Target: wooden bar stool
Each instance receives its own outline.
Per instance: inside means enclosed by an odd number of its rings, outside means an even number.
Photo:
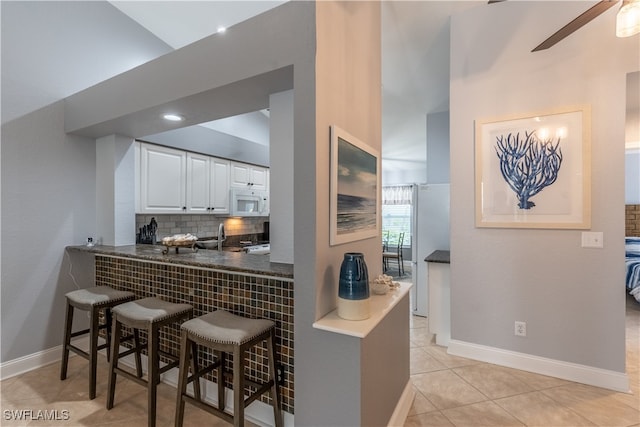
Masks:
[[[89,361],[89,398],[93,400],[96,396],[97,351],[107,348],[107,358],[109,358],[109,349],[111,325],[111,309],[117,305],[135,299],[135,295],[131,292],[116,290],[107,286],[95,286],[66,293],[66,316],[62,359],[61,363],[60,380],[66,380],[69,355],[70,350],[83,357]],[[75,308],[89,312],[90,319],[90,328],[72,333],[73,316]],[[89,351],[87,352],[71,344],[71,339],[88,333],[90,337]],[[100,329],[106,329],[106,343],[98,346],[98,335]],[[104,310],[105,323],[101,325],[99,321],[100,310]]]
[[[183,426],[185,402],[188,402],[239,427],[244,425],[244,415],[245,407],[266,392],[271,392],[276,427],[283,426],[283,418],[280,409],[280,397],[276,380],[275,349],[275,323],[266,319],[250,319],[234,315],[223,310],[219,310],[182,323],[181,330],[180,365],[177,398],[175,427]],[[267,342],[269,373],[269,380],[264,383],[257,383],[246,379],[244,375],[245,361],[245,352],[263,341]],[[218,400],[218,407],[205,403],[199,396],[199,378],[206,373],[217,368]],[[212,364],[200,370],[195,359],[193,365],[193,376],[188,376],[188,364],[191,352],[195,351],[194,343],[214,350],[217,360]],[[225,376],[233,376],[234,415],[224,412],[225,406]],[[226,353],[233,354],[233,373],[225,372]],[[194,382],[194,397],[187,395],[186,390],[188,382]],[[245,399],[245,384],[257,389]]]
[[[119,374],[137,383],[147,387],[148,393],[148,427],[154,427],[156,420],[156,407],[157,387],[160,381],[160,374],[178,365],[178,357],[160,350],[159,341],[159,331],[161,327],[192,317],[193,307],[188,304],[171,303],[154,297],[150,297],[129,302],[119,305],[112,310],[113,335],[111,351],[112,355],[109,370],[107,409],[113,409],[116,381],[116,375]],[[122,326],[127,326],[134,329],[134,335],[140,330],[145,330],[148,336],[147,343],[148,368],[147,380],[143,380],[139,362],[140,352],[144,346],[139,343],[132,349],[119,353],[119,348]],[[119,358],[132,353],[136,353],[137,361],[137,371],[135,375],[117,366]],[[161,368],[159,357],[161,353],[173,361]]]

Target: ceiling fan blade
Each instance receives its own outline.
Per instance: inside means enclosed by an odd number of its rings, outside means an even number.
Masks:
[[[534,52],[547,49],[554,45],[574,32],[589,22],[597,17],[616,4],[618,0],[604,0],[599,2],[563,27],[531,51]]]

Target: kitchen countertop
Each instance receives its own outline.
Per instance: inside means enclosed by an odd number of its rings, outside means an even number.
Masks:
[[[427,262],[442,263],[449,264],[450,262],[450,251],[448,250],[436,250],[426,257],[424,261]]]
[[[90,247],[82,245],[83,246],[68,246],[66,250],[87,252],[100,255],[121,257],[173,264],[240,272],[266,276],[270,276],[293,279],[293,264],[271,263],[268,255],[262,255],[212,250],[199,250],[195,252],[189,247],[180,247],[179,253],[175,253],[175,248],[169,246],[169,251],[166,255],[162,253],[166,247],[162,245],[138,245],[116,246],[98,245]]]

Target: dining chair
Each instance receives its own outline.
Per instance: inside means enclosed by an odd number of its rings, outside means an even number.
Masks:
[[[398,265],[398,271],[400,276],[404,276],[404,270],[402,249],[404,237],[404,232],[400,232],[395,250],[389,250],[388,246],[385,248],[383,248],[383,267],[386,272],[389,267],[389,260],[395,260]]]

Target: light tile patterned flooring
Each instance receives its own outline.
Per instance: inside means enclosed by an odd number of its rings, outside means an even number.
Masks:
[[[427,426],[457,427],[468,426],[537,426],[544,427],[607,426],[640,426],[640,304],[628,296],[626,315],[627,369],[633,394],[620,393],[540,375],[448,355],[445,348],[432,343],[432,337],[428,332],[427,318],[412,316],[410,336],[410,372],[416,395],[404,427]]]
[[[416,397],[404,426],[538,426],[542,427],[577,426],[640,426],[640,306],[629,297],[627,305],[627,366],[633,394],[620,393],[448,355],[445,348],[432,344],[425,318],[411,316],[411,376],[416,392]],[[72,357],[70,363],[67,381],[59,381],[59,364],[55,363],[0,382],[0,426],[110,426],[127,427],[146,426],[146,389],[126,379],[119,379],[116,391],[115,407],[109,411],[105,409],[107,373],[107,363],[104,358],[99,362],[97,398],[88,401],[88,363],[80,357]],[[172,426],[175,406],[175,389],[162,383],[159,388],[157,426],[162,427]],[[231,425],[190,405],[186,405],[185,426],[228,426]],[[56,411],[60,419],[68,410],[69,420],[35,420],[27,422],[8,419],[7,412],[13,410],[32,410],[35,418],[38,410]]]

